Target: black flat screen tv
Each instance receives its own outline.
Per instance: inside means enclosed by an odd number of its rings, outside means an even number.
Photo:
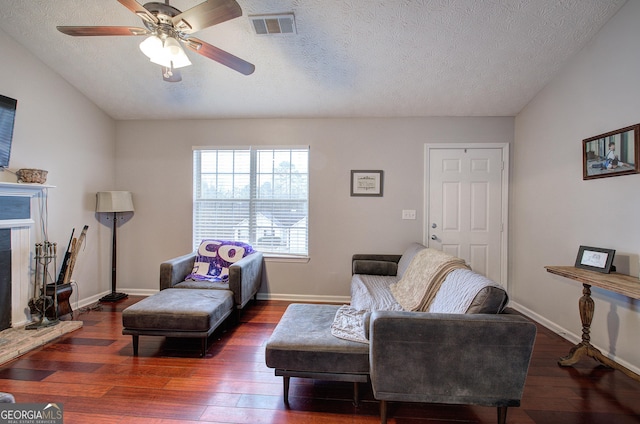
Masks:
[[[1,95],[0,96],[0,168],[7,168],[9,165],[15,117],[17,102],[17,100]]]

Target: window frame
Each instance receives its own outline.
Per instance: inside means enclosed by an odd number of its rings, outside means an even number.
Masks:
[[[195,250],[203,238],[215,238],[242,241],[251,244],[257,251],[261,251],[268,258],[286,261],[309,261],[309,225],[310,149],[309,145],[281,146],[264,145],[266,146],[193,146],[192,161],[192,241]],[[238,170],[235,162],[237,157],[248,152],[250,164],[248,170],[249,184],[248,197],[235,197],[238,187],[232,182],[231,197],[222,197],[206,198],[203,194],[203,175],[202,152],[216,152],[216,156],[225,151],[232,152],[234,162],[229,173],[232,180],[243,173]],[[232,237],[224,237],[224,234],[212,235],[203,235],[202,231],[200,207],[208,203],[215,208],[227,203],[238,206],[246,202],[248,233],[245,237],[240,236],[241,226],[237,223]],[[277,204],[300,203],[304,211],[297,222],[289,226],[276,227],[276,218],[272,216],[271,226],[260,227],[257,220],[266,218],[263,212],[270,206],[274,214],[278,211]],[[263,187],[260,183],[260,177],[271,176],[272,188],[278,175],[284,177],[291,197],[261,197],[259,188]],[[288,173],[277,172],[275,154],[283,151],[291,157],[297,152],[305,152],[304,168],[297,172],[292,159],[288,161],[290,168]],[[278,228],[287,236],[282,238],[286,244],[286,250],[281,250],[283,245],[275,245],[276,237],[271,245],[259,243],[259,232],[271,229]],[[271,171],[263,172],[258,168],[261,152],[271,152],[274,156]],[[301,175],[302,187],[299,182],[294,186],[302,189],[303,198],[293,196],[294,190],[292,175]],[[215,172],[209,172],[217,182],[220,175],[224,175],[216,158]],[[292,229],[305,220],[303,228],[297,227],[299,236],[292,235]],[[304,246],[303,250],[292,250],[294,240],[298,242],[297,247]],[[259,210],[261,205],[265,205],[265,209]],[[214,190],[218,190],[218,183]]]

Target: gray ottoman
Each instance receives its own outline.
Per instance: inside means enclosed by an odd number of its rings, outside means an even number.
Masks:
[[[233,293],[228,290],[186,289],[175,289],[171,288],[163,290],[128,307],[122,312],[123,328],[123,334],[133,336],[133,355],[138,356],[139,335],[173,337],[202,338],[202,357],[206,354],[208,338],[213,332],[233,311],[234,306]]]
[[[305,304],[290,304],[267,342],[265,354],[267,367],[275,368],[275,376],[283,376],[284,392],[284,402],[288,405],[288,393],[290,377],[298,377],[334,381],[346,381],[354,383],[354,402],[358,404],[358,382],[369,382],[369,345],[341,339],[332,335],[330,329],[339,305]]]

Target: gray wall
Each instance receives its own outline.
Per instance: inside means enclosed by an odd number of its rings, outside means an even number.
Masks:
[[[360,252],[400,253],[412,241],[422,241],[424,158],[424,143],[511,143],[513,138],[514,118],[424,118],[390,119],[268,119],[117,122],[117,185],[133,191],[136,210],[134,218],[122,227],[119,237],[129,256],[119,260],[121,286],[149,291],[158,289],[158,270],[160,261],[191,251],[192,179],[192,146],[219,145],[310,145],[310,261],[306,263],[269,261],[267,267],[269,282],[260,296],[304,300],[348,300],[351,255]],[[380,169],[384,171],[384,196],[380,198],[349,197],[351,169]],[[418,220],[401,220],[402,209],[416,209]]]
[[[49,190],[48,203],[42,203],[42,210],[48,210],[46,223],[38,221],[34,227],[34,243],[44,241],[43,225],[48,228],[48,240],[58,243],[59,267],[70,237],[72,229],[76,227],[76,237],[85,224],[90,225],[86,243],[77,260],[72,277],[78,282],[71,300],[79,298],[85,302],[97,299],[98,294],[108,290],[110,262],[110,229],[100,224],[95,217],[95,191],[114,189],[115,122],[83,95],[7,35],[0,30],[0,51],[2,55],[2,65],[0,69],[0,93],[18,100],[10,167],[14,171],[20,168],[37,168],[49,170],[47,184],[56,187]],[[15,174],[0,171],[0,182],[16,182]]]
[[[571,62],[516,118],[515,142],[511,192],[511,299],[528,309],[532,316],[573,340],[579,339],[581,328],[577,305],[582,289],[582,284],[546,273],[544,265],[573,265],[580,245],[617,249],[617,256],[627,255],[631,258],[630,272],[637,277],[640,246],[640,174],[582,181],[582,140],[640,122],[640,55],[637,45],[640,35],[640,1],[630,1]],[[594,288],[595,314],[592,330],[592,343],[615,359],[639,372],[638,329],[640,325],[639,302],[610,292]]]

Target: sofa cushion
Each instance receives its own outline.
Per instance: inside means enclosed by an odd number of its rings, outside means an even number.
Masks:
[[[351,287],[351,307],[357,310],[365,310],[369,311],[382,310],[403,310],[396,300],[389,289],[390,285],[398,281],[397,277],[393,276],[370,275],[362,274],[356,274],[352,276]]]
[[[398,278],[402,278],[405,272],[408,268],[413,258],[416,254],[422,250],[426,249],[426,247],[419,243],[412,243],[403,253],[397,267],[397,274]]]
[[[228,280],[224,281],[216,281],[215,284],[211,281],[203,280],[196,280],[188,279],[186,280],[174,285],[173,288],[188,289],[211,289],[226,290],[230,290]]]
[[[203,240],[198,249],[197,254],[192,272],[184,280],[189,280],[215,282],[220,282],[227,281],[229,277],[229,266],[240,260],[247,255],[254,252],[252,246],[242,242],[218,240]]]
[[[369,345],[334,337],[331,332],[331,325],[338,309],[339,305],[305,304],[290,304],[266,344],[265,355],[267,367],[291,371],[338,374],[360,374],[367,375],[369,371]]]
[[[156,330],[169,332],[173,331],[196,332],[206,332],[233,310],[233,295],[230,291],[216,290],[184,290],[171,288],[163,290],[128,307],[122,312],[123,326],[128,329],[135,330]]]

